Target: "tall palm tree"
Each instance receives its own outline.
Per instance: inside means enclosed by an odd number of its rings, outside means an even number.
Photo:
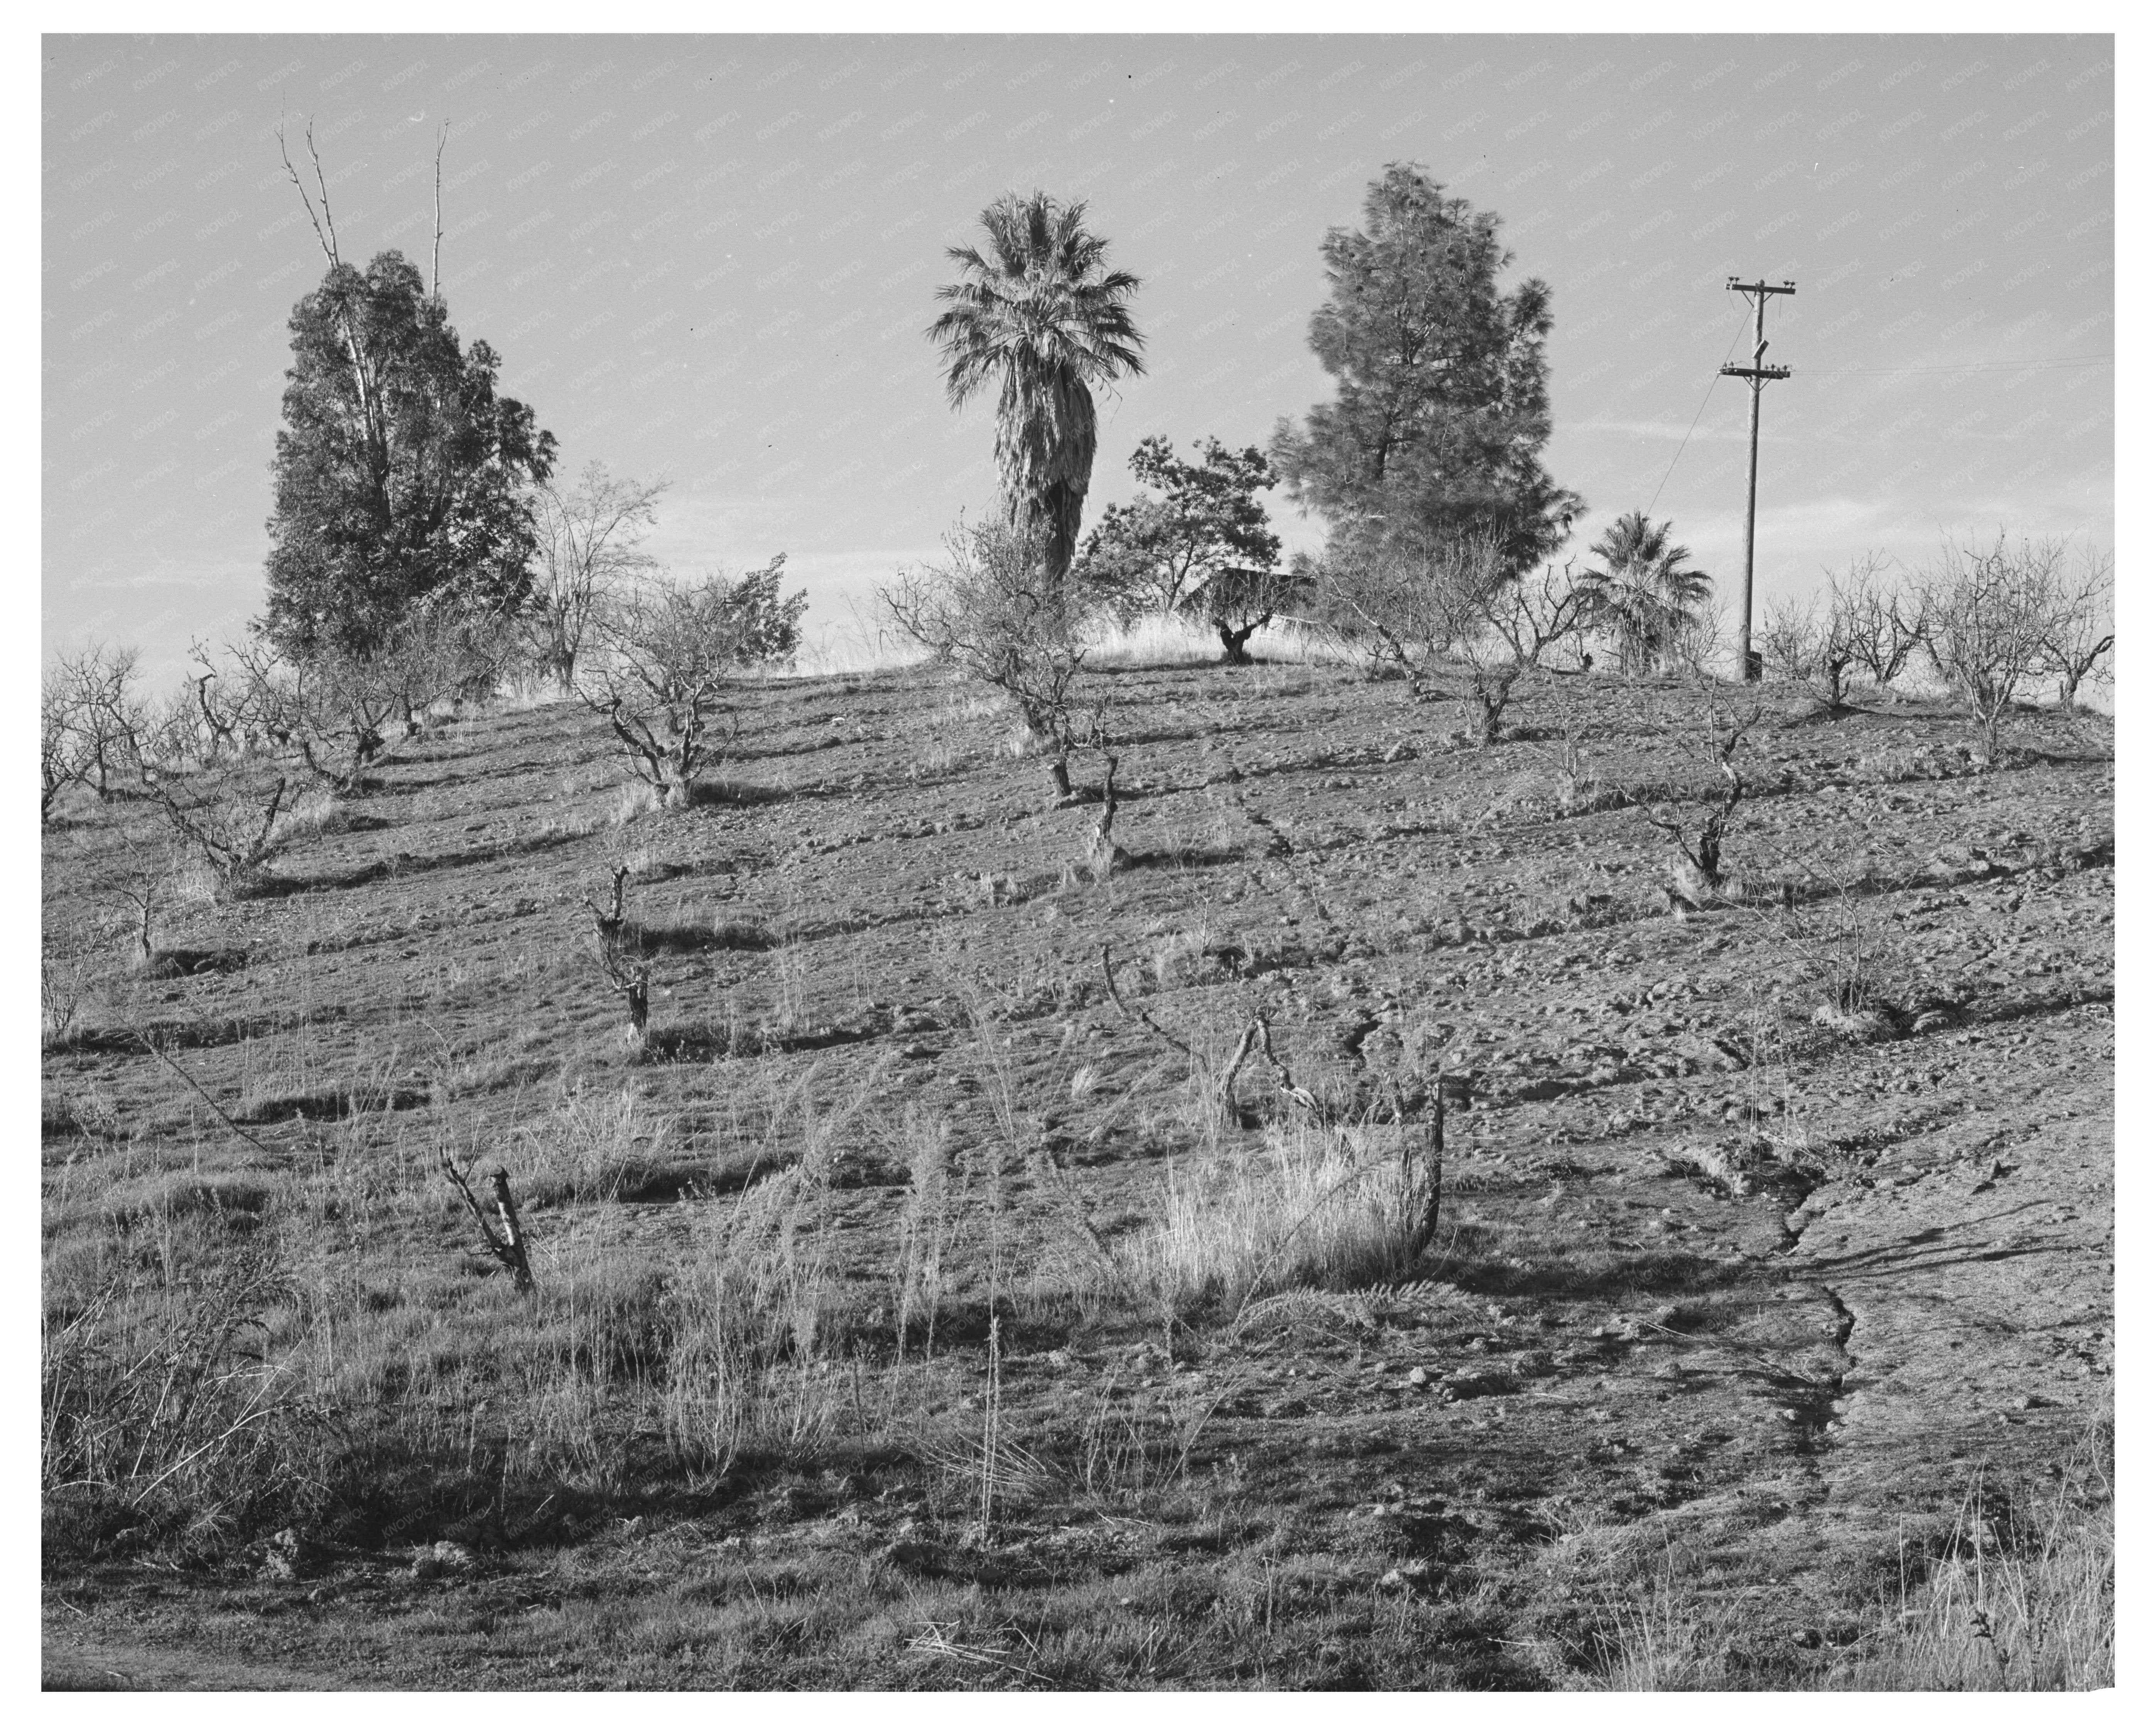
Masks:
[[[1621,670],[1630,675],[1655,670],[1681,630],[1712,593],[1712,578],[1689,565],[1689,548],[1669,542],[1672,522],[1650,523],[1641,511],[1619,516],[1589,549],[1589,556],[1601,559],[1603,568],[1589,570],[1584,581],[1592,594],[1592,621],[1616,638]]]
[[[947,307],[927,332],[942,350],[948,397],[957,408],[992,381],[999,385],[995,453],[1013,524],[1043,533],[1050,578],[1060,582],[1071,563],[1096,444],[1096,416],[1090,386],[1142,372],[1142,345],[1126,303],[1140,285],[1137,276],[1105,267],[1106,241],[1086,230],[1084,202],[1065,203],[1038,191],[1027,198],[1008,193],[981,214],[988,247],[953,246],[947,254],[964,271],[961,280],[938,290]]]

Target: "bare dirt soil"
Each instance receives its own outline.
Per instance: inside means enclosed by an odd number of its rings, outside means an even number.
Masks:
[[[1512,741],[1472,749],[1461,711],[1333,666],[1110,670],[1124,864],[1102,881],[1076,867],[1096,808],[1044,808],[1044,763],[1013,752],[1009,716],[925,670],[745,689],[739,752],[702,807],[614,824],[626,775],[598,721],[569,706],[477,713],[403,754],[246,903],[182,902],[160,917],[159,944],[216,961],[131,970],[110,918],[149,804],[80,803],[46,832],[46,942],[80,957],[81,1015],[44,1054],[46,1308],[62,1322],[118,1266],[177,1286],[222,1255],[274,1241],[298,1291],[275,1335],[341,1434],[291,1562],[234,1511],[191,1528],[47,1522],[44,1656],[54,1686],[1563,1686],[1606,1681],[1628,1645],[1673,1635],[1761,1687],[1820,1683],[1866,1649],[1960,1510],[2066,1476],[2110,1420],[2112,1349],[2112,771],[2107,720],[2027,715],[1997,770],[1977,772],[1945,708],[1872,700],[1837,714],[1783,690],[1748,738],[1725,904],[1686,911],[1664,891],[1672,849],[1641,805],[1708,806],[1694,689],[1552,677],[1515,703]],[[1434,1086],[1449,1097],[1444,1208],[1422,1261],[1385,1285],[1163,1306],[1101,1276],[1194,1158],[1255,1155],[1301,1110],[1247,1065],[1234,1126],[1208,1127],[1184,1059],[1107,997],[1104,945],[1133,1005],[1216,1060],[1259,1008],[1293,1077],[1326,1112],[1426,1120]],[[746,1193],[799,1154],[818,1118],[834,1124],[824,1224],[839,1301],[813,1418],[721,1466],[683,1462],[663,1441],[647,1343],[574,1379],[526,1368],[583,1320],[564,1288],[652,1286],[710,1255]],[[896,1358],[894,1273],[923,1137],[942,1131],[960,1194],[932,1344]],[[541,1293],[526,1302],[485,1260],[432,1161],[440,1144],[524,1192]],[[652,963],[651,1043],[634,1050],[589,954],[590,911],[622,862]],[[590,1180],[542,1157],[576,1109],[628,1109],[614,1159]]]

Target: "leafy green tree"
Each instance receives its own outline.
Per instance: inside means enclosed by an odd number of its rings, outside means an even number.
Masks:
[[[1100,593],[1127,618],[1148,609],[1190,617],[1216,630],[1229,664],[1248,663],[1247,641],[1302,585],[1301,578],[1277,572],[1280,543],[1255,494],[1277,482],[1265,454],[1254,447],[1234,452],[1213,437],[1194,445],[1202,457],[1195,465],[1176,457],[1167,438],[1144,439],[1129,460],[1132,473],[1155,493],[1127,505],[1111,505],[1086,542],[1078,567],[1081,583]]]
[[[1356,557],[1371,556],[1370,542],[1406,533],[1451,539],[1494,537],[1509,572],[1522,572],[1560,545],[1581,500],[1555,484],[1541,463],[1551,429],[1545,343],[1552,325],[1549,288],[1536,279],[1501,293],[1496,279],[1512,260],[1498,240],[1498,217],[1451,196],[1416,164],[1394,162],[1367,190],[1361,228],[1330,228],[1322,247],[1331,293],[1310,324],[1310,346],[1336,383],[1335,400],[1312,408],[1301,428],[1284,418],[1276,428],[1270,451],[1296,503],[1322,516]]]
[[[1096,415],[1091,387],[1142,372],[1142,341],[1127,303],[1141,284],[1134,275],[1106,267],[1106,242],[1086,230],[1084,202],[1065,203],[1037,191],[1027,198],[1008,193],[981,213],[988,245],[952,247],[947,255],[963,269],[962,279],[938,290],[947,307],[927,333],[942,349],[948,398],[955,408],[993,383],[998,389],[995,453],[1011,525],[1042,534],[1050,579],[1061,581],[1070,567],[1096,446]]]
[[[1582,582],[1589,594],[1589,625],[1613,638],[1619,649],[1620,671],[1635,675],[1653,670],[1662,664],[1686,627],[1696,619],[1712,593],[1712,578],[1689,565],[1689,548],[1670,542],[1672,522],[1650,523],[1636,510],[1616,518],[1590,548],[1589,555],[1601,560],[1602,567],[1588,571]]]
[[[557,446],[526,404],[496,393],[499,357],[484,340],[463,348],[442,300],[398,251],[379,254],[363,273],[335,258],[320,286],[299,302],[290,318],[292,357],[276,444],[265,632],[284,651],[305,655],[326,648],[364,655],[388,639],[420,602],[469,614],[505,614],[521,604],[529,591],[536,542],[530,488],[549,475]]]

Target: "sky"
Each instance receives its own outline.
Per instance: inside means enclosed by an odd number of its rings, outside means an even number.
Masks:
[[[678,569],[754,567],[783,550],[823,628],[871,614],[873,587],[994,497],[993,397],[952,412],[925,329],[983,206],[1011,188],[1083,199],[1114,264],[1136,273],[1147,371],[1105,395],[1088,519],[1132,492],[1127,458],[1146,435],[1255,444],[1332,393],[1306,335],[1326,290],[1319,247],[1390,161],[1411,161],[1503,223],[1512,281],[1538,275],[1553,289],[1551,473],[1587,500],[1573,555],[1622,511],[1647,508],[1732,595],[1743,561],[1747,389],[1717,369],[1743,360],[1750,311],[1727,278],[1797,283],[1768,309],[1768,362],[1794,369],[1763,394],[1757,575],[1760,602],[1807,590],[1869,548],[1919,562],[1946,532],[2072,534],[2107,549],[2113,514],[2113,43],[2108,36],[45,37],[42,42],[42,644],[47,652],[94,637],[138,645],[153,676],[176,673],[192,636],[224,637],[259,612],[290,310],[326,267],[276,142],[312,121],[344,255],[429,253],[437,131],[446,122],[440,280],[455,328],[501,354],[501,388],[532,405],[572,475],[587,462],[670,485],[651,550]],[[1273,493],[1275,522],[1290,547],[1317,547],[1323,527]]]

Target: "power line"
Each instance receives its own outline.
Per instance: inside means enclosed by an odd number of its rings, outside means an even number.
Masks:
[[[1830,368],[1825,375],[1885,375],[2057,368],[2112,364],[2115,357],[2112,354],[2015,362],[2004,361],[1882,368],[1846,367]]]
[[[1663,479],[1650,502],[1646,513],[1650,514],[1684,450],[1702,418],[1715,383],[1722,373],[1718,367],[1717,372],[1710,379],[1708,387],[1693,420],[1666,472]],[[1743,332],[1743,320],[1740,315],[1722,365],[1726,366],[1729,357]]]

